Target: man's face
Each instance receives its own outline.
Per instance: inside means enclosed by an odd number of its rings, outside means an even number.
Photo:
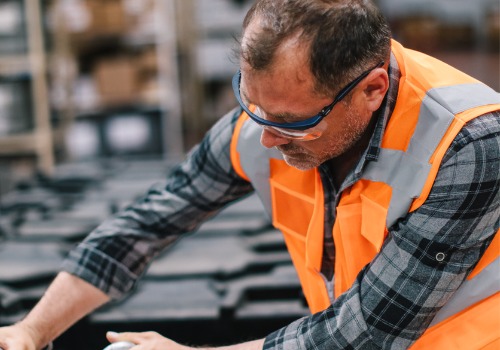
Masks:
[[[277,122],[293,122],[303,120],[316,115],[325,106],[331,103],[334,96],[319,95],[314,89],[314,80],[309,68],[305,54],[306,48],[300,47],[299,42],[291,38],[278,49],[276,60],[270,68],[262,71],[256,71],[243,62],[241,68],[241,80],[240,89],[242,98],[246,104],[250,103],[257,106],[263,119]],[[352,93],[348,103],[339,102],[323,120],[325,127],[320,137],[314,140],[306,141],[293,140],[267,130],[263,129],[261,137],[261,144],[268,148],[275,147],[282,153],[286,162],[290,165],[302,170],[313,168],[332,158],[338,157],[352,148],[360,139],[368,127],[372,113],[363,106],[362,95],[355,89]]]

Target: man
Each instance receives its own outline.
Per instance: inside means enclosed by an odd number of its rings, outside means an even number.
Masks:
[[[256,189],[277,228],[283,233],[312,313],[257,341],[225,347],[229,349],[430,349],[492,349],[500,344],[499,259],[500,178],[500,100],[498,94],[485,85],[426,55],[406,49],[391,39],[387,24],[373,4],[362,0],[258,0],[245,18],[241,43],[241,71],[236,74],[232,84],[241,107],[222,118],[163,187],[152,188],[143,199],[104,223],[70,254],[61,273],[25,320],[0,332],[0,345],[6,350],[39,349],[80,318],[112,298],[119,298],[131,289],[153,256],[183,233],[192,230],[226,204]],[[139,345],[131,349],[188,349],[156,333],[108,333],[109,341],[130,341]]]

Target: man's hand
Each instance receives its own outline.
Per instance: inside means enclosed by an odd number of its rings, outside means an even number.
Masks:
[[[166,338],[155,332],[145,332],[139,333],[129,332],[121,333],[107,332],[107,338],[110,342],[114,343],[120,341],[127,341],[136,344],[136,346],[132,347],[131,350],[166,350],[164,349],[173,350],[186,350],[191,349]]]
[[[126,341],[138,344],[129,350],[194,350],[195,348],[188,347],[177,343],[167,338],[166,338],[155,332],[145,332],[139,333],[129,332],[121,333],[107,332],[107,339],[111,342]],[[216,348],[220,350],[261,350],[263,347],[264,339],[244,343],[225,347]]]
[[[7,350],[37,350],[33,336],[31,332],[20,324],[16,324],[16,325],[0,328],[0,349]]]

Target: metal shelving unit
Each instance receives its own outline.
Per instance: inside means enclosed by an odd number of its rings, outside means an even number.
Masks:
[[[28,77],[30,93],[30,101],[33,107],[32,114],[32,128],[18,133],[8,134],[0,136],[0,156],[14,157],[19,156],[34,156],[36,160],[36,168],[46,174],[52,173],[54,165],[54,160],[48,92],[48,87],[46,75],[45,45],[44,40],[41,5],[40,1],[22,0],[20,7],[23,11],[27,49],[25,53],[14,53],[2,54],[0,61],[0,76],[4,77],[24,76]]]
[[[174,1],[151,0],[142,4],[122,1],[113,2],[118,6],[150,6],[146,15],[153,14],[152,18],[146,18],[152,26],[144,32],[129,30],[127,20],[114,20],[120,24],[108,31],[99,32],[95,24],[80,33],[74,32],[66,21],[67,16],[61,6],[65,0],[56,0],[53,7],[56,20],[54,60],[63,59],[68,66],[75,67],[75,72],[54,72],[61,75],[56,80],[60,90],[69,91],[73,89],[78,80],[85,76],[89,76],[94,87],[103,81],[109,83],[109,79],[96,81],[96,72],[99,60],[116,55],[130,61],[139,53],[149,50],[154,54],[155,78],[157,86],[157,98],[143,101],[139,93],[111,102],[103,100],[93,103],[90,107],[82,108],[80,103],[75,99],[75,92],[69,94],[58,110],[62,128],[57,135],[64,135],[73,127],[81,122],[95,123],[96,128],[101,128],[109,118],[114,118],[116,113],[127,114],[139,114],[145,110],[156,110],[154,128],[159,129],[161,136],[158,155],[171,159],[181,159],[184,155],[182,123],[182,108],[178,67],[176,10]],[[128,69],[137,69],[134,64],[128,62]],[[107,132],[100,129],[99,139]],[[95,14],[95,9],[90,9],[90,15]],[[88,5],[95,6],[92,1],[87,1]],[[112,69],[113,65],[107,62],[107,67]],[[99,71],[106,73],[107,68],[103,68]],[[98,154],[99,157],[108,155]]]

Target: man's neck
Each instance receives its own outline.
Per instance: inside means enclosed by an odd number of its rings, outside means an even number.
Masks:
[[[348,150],[342,154],[327,161],[326,163],[333,178],[333,182],[336,188],[339,189],[345,179],[350,172],[358,163],[361,157],[368,146],[377,121],[377,113],[374,114],[367,128],[359,140]]]

